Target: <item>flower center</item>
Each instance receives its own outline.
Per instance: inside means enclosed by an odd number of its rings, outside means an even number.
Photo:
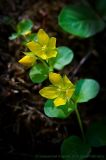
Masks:
[[[45,51],[47,47],[46,45],[43,45],[42,48],[43,51]]]
[[[66,92],[66,89],[58,88],[58,91],[63,94],[67,93]]]

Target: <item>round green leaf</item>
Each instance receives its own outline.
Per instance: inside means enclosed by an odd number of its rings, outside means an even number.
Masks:
[[[61,155],[64,160],[82,160],[88,157],[91,151],[91,149],[89,145],[90,144],[85,143],[82,141],[81,140],[79,137],[75,136],[71,136],[67,138],[63,141],[61,148]]]
[[[92,79],[83,79],[79,80],[76,84],[76,87],[73,97],[72,97],[74,100],[75,101],[78,103],[86,102],[90,100],[91,99],[95,98],[97,95],[100,89],[99,83],[96,81]]]
[[[30,70],[29,74],[30,78],[31,79],[33,83],[40,83],[44,81],[46,79],[47,79],[49,71],[48,67],[47,67],[42,64],[35,64]]]
[[[93,147],[98,147],[105,146],[106,144],[106,125],[100,122],[94,122],[96,123],[92,123],[90,127],[88,128],[86,138],[87,136],[88,143]]]
[[[72,60],[74,55],[72,50],[70,48],[63,46],[57,48],[58,52],[58,53],[54,61],[54,68],[59,70],[63,69],[63,67],[69,64]]]
[[[83,4],[79,5],[74,5],[66,6],[65,9],[64,7],[60,13],[58,20],[59,25],[61,26],[63,30],[67,32],[75,35],[78,36],[86,38],[91,36],[103,30],[105,26],[105,24],[101,18],[88,6],[84,6]]]
[[[47,100],[46,104],[45,102],[44,110],[45,114],[49,117],[59,118],[63,119],[68,117],[71,113],[72,112],[73,112],[76,107],[76,105],[74,103],[70,102],[70,106],[66,105],[68,104],[57,107],[55,107],[53,103],[53,100]]]
[[[24,19],[18,23],[17,27],[17,31],[20,35],[24,35],[28,32],[30,32],[32,27],[33,27],[33,24],[31,20],[25,19],[27,20]]]
[[[106,20],[106,0],[96,0],[95,2],[96,10],[97,10],[99,15],[103,17],[104,20]]]

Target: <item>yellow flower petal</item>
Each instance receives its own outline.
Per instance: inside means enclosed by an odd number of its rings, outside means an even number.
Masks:
[[[70,99],[72,96],[75,90],[75,86],[73,84],[68,78],[66,75],[63,77],[64,85],[66,88],[66,95],[67,99]]]
[[[45,87],[39,91],[40,95],[44,97],[49,99],[53,99],[57,97],[58,96],[58,92],[56,88],[57,87],[55,87],[51,85],[52,86],[46,87]]]
[[[69,100],[72,96],[75,90],[75,87],[71,88],[70,88],[66,90],[66,98]]]
[[[26,45],[29,49],[31,51],[36,54],[36,51],[37,53],[40,49],[41,51],[41,47],[40,44],[36,43],[38,42],[30,41],[32,42],[28,42]]]
[[[44,51],[40,50],[39,52],[36,52],[36,56],[40,57],[40,58],[45,60],[48,59],[48,58]]]
[[[63,85],[63,81],[61,75],[56,73],[50,72],[49,75],[49,79],[52,84],[57,87],[62,87]]]
[[[47,57],[49,58],[56,57],[57,53],[57,51],[55,50],[48,50],[47,53]]]
[[[64,85],[67,87],[72,87],[73,88],[74,87],[73,83],[69,80],[67,76],[66,75],[63,77]]]
[[[66,103],[66,99],[63,97],[57,97],[54,101],[54,105],[57,107],[63,105],[67,104]]]
[[[35,56],[31,56],[28,55],[24,56],[21,60],[20,58],[19,63],[23,64],[24,66],[29,67],[33,66],[36,61],[36,57]]]
[[[42,29],[40,29],[37,34],[38,39],[38,43],[41,43],[39,44],[44,45],[48,43],[49,39],[49,37],[46,32]]]
[[[48,48],[55,49],[56,47],[56,38],[55,37],[51,37],[49,40],[48,44]]]

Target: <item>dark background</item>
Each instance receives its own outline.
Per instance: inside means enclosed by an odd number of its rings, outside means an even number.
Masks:
[[[106,29],[101,32],[90,38],[85,39],[81,39],[68,34],[64,32],[58,25],[58,15],[63,7],[68,4],[74,3],[78,3],[80,1],[62,0],[22,0],[24,1],[18,0],[13,1],[11,0],[0,0],[0,159],[8,158],[16,160],[25,159],[34,159],[35,155],[36,159],[60,159],[60,148],[61,144],[65,138],[71,135],[75,134],[81,137],[79,127],[77,123],[76,115],[74,113],[68,118],[64,120],[52,119],[46,117],[43,111],[43,104],[44,100],[38,93],[42,85],[32,84],[28,76],[28,72],[17,62],[22,55],[22,51],[24,51],[24,48],[21,44],[21,39],[11,41],[7,38],[15,31],[16,24],[22,19],[25,18],[29,18],[34,22],[33,32],[37,32],[41,27],[45,30],[51,35],[55,36],[57,39],[57,46],[65,45],[71,48],[74,52],[75,56],[73,62],[64,69],[61,73],[65,73],[74,81],[81,78],[92,78],[96,80],[100,83],[101,89],[97,97],[89,102],[80,105],[79,111],[80,111],[84,126],[85,130],[93,122],[98,120],[102,120],[106,122],[105,116],[106,94],[106,59]],[[102,147],[97,149],[93,148],[91,155],[105,155],[105,149],[106,148]],[[77,71],[74,70],[80,65],[80,61],[85,57],[85,61]],[[89,1],[93,6],[93,1]],[[97,159],[104,159],[102,158],[94,158]],[[90,53],[88,57],[86,56]],[[50,157],[48,158],[48,154]]]

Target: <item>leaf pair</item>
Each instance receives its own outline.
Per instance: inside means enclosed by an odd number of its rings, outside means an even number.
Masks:
[[[92,36],[101,31],[105,28],[105,24],[104,20],[106,20],[106,1],[104,0],[96,0],[95,3],[95,10],[94,10],[88,5],[81,4],[79,5],[72,5],[64,7],[60,13],[59,17],[58,18],[58,22],[60,26],[61,26],[63,30],[67,32],[83,38],[86,38]]]

